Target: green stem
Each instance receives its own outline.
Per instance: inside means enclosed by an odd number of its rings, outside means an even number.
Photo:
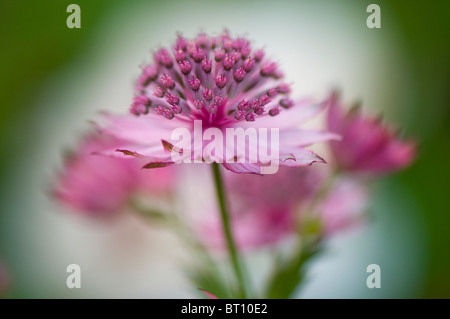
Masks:
[[[239,255],[233,237],[230,225],[229,215],[228,213],[226,196],[225,192],[224,185],[221,174],[219,164],[215,163],[212,163],[212,167],[218,202],[221,216],[223,229],[227,245],[228,251],[232,264],[239,287],[240,293],[244,299],[248,298],[248,294],[247,287],[245,283],[244,273],[242,265],[240,261]]]
[[[131,199],[129,203],[131,210],[140,216],[145,218],[154,225],[163,226],[174,231],[180,241],[185,245],[189,247],[194,254],[194,258],[197,263],[195,269],[189,271],[190,278],[199,289],[204,288],[221,298],[229,298],[233,297],[230,292],[217,264],[206,247],[194,234],[194,232],[188,224],[180,218],[174,209],[170,209],[166,212],[162,212],[149,207],[145,207],[136,201]],[[215,288],[208,289],[212,284]]]
[[[148,219],[154,224],[167,227],[169,229],[174,229],[176,234],[182,242],[193,248],[195,252],[198,252],[200,257],[202,257],[208,261],[209,263],[213,263],[212,257],[209,254],[206,247],[193,235],[193,231],[187,224],[183,222],[173,209],[169,209],[168,211],[164,212],[154,209],[150,207],[145,207],[141,205],[137,202],[132,199],[129,201],[129,205],[132,211]]]

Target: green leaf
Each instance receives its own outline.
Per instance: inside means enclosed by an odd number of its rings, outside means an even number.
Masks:
[[[189,273],[189,277],[196,287],[203,290],[207,291],[216,296],[220,299],[224,299],[237,298],[231,292],[231,290],[224,279],[221,272],[215,267],[205,267],[205,266],[198,269],[192,270]],[[205,296],[200,290],[198,294],[205,298]]]
[[[281,258],[277,261],[276,265],[268,281],[267,287],[265,291],[265,298],[272,299],[286,299],[291,297],[294,292],[298,289],[304,278],[306,273],[308,261],[322,250],[319,245],[317,240],[308,240],[303,240],[303,241],[299,248],[293,255],[283,259]]]

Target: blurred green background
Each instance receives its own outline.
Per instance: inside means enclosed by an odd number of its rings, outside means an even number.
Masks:
[[[401,54],[396,57],[407,70],[407,74],[391,74],[394,79],[409,81],[409,89],[391,93],[392,102],[382,108],[392,120],[405,130],[405,135],[415,137],[420,143],[418,158],[414,165],[404,172],[385,178],[376,185],[376,198],[381,206],[398,192],[406,194],[403,200],[414,209],[405,214],[400,214],[403,223],[408,225],[408,213],[415,220],[419,220],[425,233],[416,235],[422,238],[424,254],[420,256],[424,264],[421,284],[410,294],[403,295],[399,293],[394,297],[441,298],[450,298],[450,211],[448,203],[449,196],[450,164],[450,2],[358,1],[342,1],[339,5],[347,8],[350,13],[361,19],[361,28],[365,28],[366,8],[369,3],[378,3],[382,10],[382,29],[370,31],[377,32],[377,37],[394,37],[394,44],[401,48]],[[32,152],[38,152],[47,141],[35,139],[37,130],[48,121],[47,114],[54,112],[64,112],[69,105],[45,105],[36,102],[41,96],[43,87],[52,76],[75,61],[82,61],[86,50],[93,47],[92,37],[98,25],[108,15],[122,12],[135,5],[139,1],[89,0],[65,1],[61,0],[41,1],[0,1],[0,32],[2,44],[0,59],[2,63],[0,81],[0,146],[2,154],[0,158],[0,258],[10,271],[13,283],[17,282],[19,286],[13,288],[12,296],[23,297],[49,296],[44,291],[38,292],[19,278],[25,271],[17,265],[32,265],[35,257],[23,253],[26,245],[19,228],[11,228],[9,215],[15,213],[9,204],[11,200],[26,201],[12,184],[22,184],[26,187],[27,179],[14,172],[20,172],[23,161]],[[82,29],[68,29],[65,25],[67,16],[66,9],[69,3],[77,3],[82,9]],[[148,10],[160,15],[162,19],[170,19],[171,10],[176,10],[176,3],[171,3],[167,9],[161,1],[146,2]],[[116,32],[122,27],[118,24],[104,41],[114,43]],[[185,18],[196,21],[199,31],[202,27],[202,17],[189,16]],[[228,5],[239,9],[240,1],[227,1]],[[290,3],[280,1],[277,5],[289,10]],[[264,6],[263,2],[253,1],[255,8]],[[404,248],[414,252],[414,243]],[[193,6],[204,5],[202,1],[194,1]],[[20,218],[25,224],[27,219],[24,213]],[[389,56],[390,46],[383,48]],[[392,296],[381,293],[377,297]],[[264,18],[276,20],[276,16]],[[30,271],[30,277],[38,275]],[[317,24],[328,22],[318,20]]]

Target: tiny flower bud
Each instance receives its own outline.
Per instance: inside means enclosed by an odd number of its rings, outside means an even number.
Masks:
[[[163,48],[156,52],[154,56],[155,57],[155,61],[159,63],[161,65],[169,69],[170,68],[172,67],[173,63],[171,58],[170,55],[167,50]]]
[[[219,96],[215,96],[214,99],[214,104],[218,105],[216,106],[221,106],[223,102],[223,100],[222,96],[218,95]]]
[[[185,60],[179,62],[179,66],[182,73],[185,75],[189,74],[191,70],[191,63],[189,61]]]
[[[172,111],[176,114],[180,114],[182,111],[182,110],[181,106],[177,105],[173,105],[172,107]]]
[[[225,55],[225,51],[222,49],[216,49],[214,50],[215,60],[218,62],[222,61],[224,59]]]
[[[238,109],[242,111],[247,111],[245,110],[249,109],[249,102],[248,102],[244,100],[243,100],[241,101],[240,101],[237,107]]]
[[[205,73],[210,73],[211,71],[212,65],[212,61],[207,59],[206,56],[202,61],[201,66],[202,68]]]
[[[284,98],[280,100],[280,104],[282,107],[287,109],[293,106],[294,106],[294,102],[290,99],[288,98]]]
[[[235,60],[233,56],[229,54],[226,54],[224,59],[223,64],[225,70],[229,70],[234,66],[235,62]]]
[[[167,93],[165,96],[166,101],[170,104],[173,105],[178,105],[179,103],[179,97],[170,93]]]
[[[198,78],[194,77],[190,80],[189,81],[189,85],[193,91],[197,91],[199,89],[201,81]]]
[[[262,95],[258,100],[260,106],[264,106],[271,102],[271,99],[266,95]]]
[[[162,88],[160,86],[156,86],[154,89],[153,95],[159,98],[162,98],[164,96],[164,92]]]
[[[210,113],[213,114],[217,112],[218,107],[215,103],[211,103],[208,109],[209,114]]]
[[[186,56],[185,52],[181,49],[176,49],[178,50],[175,50],[174,56],[176,61],[179,62],[184,60]]]
[[[205,107],[205,102],[201,100],[195,100],[194,103],[195,108],[197,109],[201,109]]]
[[[251,71],[255,63],[255,59],[248,57],[244,60],[243,68],[244,66],[244,71],[247,72],[247,73]]]
[[[203,96],[205,100],[210,101],[212,99],[213,95],[213,91],[210,89],[204,89],[203,92]]]
[[[278,105],[276,105],[276,106],[269,110],[269,115],[271,116],[275,116],[279,114],[280,113],[280,109]]]
[[[264,114],[265,109],[264,108],[263,106],[261,106],[257,107],[254,111],[254,112],[256,115],[260,115]]]
[[[251,122],[255,121],[255,114],[251,112],[249,113],[245,116],[246,121]]]
[[[262,67],[260,73],[263,76],[267,76],[274,75],[276,71],[277,67],[277,64],[273,62],[266,62]]]
[[[179,35],[176,41],[176,47],[182,50],[182,51],[186,51],[187,47],[187,42],[185,38],[184,38],[180,35]]]
[[[163,74],[163,76],[161,78],[161,83],[165,88],[172,89],[174,88],[175,84],[174,80],[168,75],[167,74]]]
[[[243,111],[237,110],[239,111],[236,111],[235,115],[235,119],[237,120],[241,120],[245,118],[245,113]]]
[[[243,80],[246,74],[246,73],[242,67],[238,68],[234,73],[234,77],[235,81],[239,83],[240,82]]]
[[[278,90],[276,88],[272,88],[267,91],[267,95],[270,97],[274,97],[278,94]]]
[[[161,115],[168,119],[173,119],[174,117],[174,112],[162,106],[157,106],[155,110],[156,114]]]
[[[222,88],[226,86],[227,82],[227,80],[226,76],[222,74],[223,75],[219,75],[215,78],[215,82],[218,88]]]
[[[150,106],[151,102],[149,98],[145,96],[141,95],[142,96],[138,96],[134,97],[133,102],[130,108],[130,112],[135,115],[146,114],[148,110],[148,106]]]
[[[205,55],[203,51],[203,50],[198,47],[197,47],[192,51],[191,56],[194,60],[197,63],[201,62]]]
[[[281,84],[277,87],[277,91],[282,94],[285,94],[290,92],[290,87],[286,84],[283,83]]]
[[[261,49],[259,50],[257,50],[254,55],[255,56],[255,60],[258,62],[259,62],[263,59],[264,55],[264,51]]]

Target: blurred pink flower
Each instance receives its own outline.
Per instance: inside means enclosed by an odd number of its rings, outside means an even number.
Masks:
[[[97,155],[95,152],[116,147],[120,141],[110,136],[91,134],[84,139],[78,149],[66,158],[64,170],[60,175],[53,192],[57,199],[62,203],[80,212],[95,216],[106,216],[119,211],[126,205],[130,196],[140,193],[158,195],[169,191],[173,182],[173,169],[151,170],[141,170],[142,162],[137,159],[122,159]]]
[[[194,136],[196,130],[194,120],[202,123],[201,135],[207,128],[218,128],[225,137],[225,128],[279,128],[279,157],[275,159],[279,165],[292,166],[305,166],[317,162],[325,162],[322,158],[304,148],[315,143],[337,138],[335,134],[313,130],[299,129],[298,125],[315,115],[324,108],[324,104],[315,104],[308,100],[294,101],[289,98],[290,86],[282,82],[283,76],[277,64],[265,57],[262,50],[252,50],[249,42],[243,38],[233,38],[226,32],[219,36],[211,37],[201,33],[194,40],[187,40],[180,35],[170,51],[164,48],[157,51],[154,55],[155,64],[145,66],[137,82],[136,94],[130,109],[132,115],[124,116],[108,115],[104,131],[126,142],[118,151],[124,153],[115,155],[144,157],[149,160],[145,168],[163,167],[174,163],[171,152],[183,153],[184,158],[197,161],[220,162],[229,170],[238,173],[251,173],[260,174],[262,163],[260,159],[255,163],[250,163],[246,150],[257,147],[262,151],[261,145],[238,146],[237,142],[234,148],[226,146],[222,150],[216,149],[213,156],[204,153],[205,143],[197,143],[189,138],[190,152],[183,152],[171,143],[171,134],[174,129],[184,128]],[[237,154],[244,154],[245,163],[230,163]],[[267,143],[266,154],[271,153],[271,143]],[[228,158],[231,152],[234,156]]]
[[[357,171],[371,173],[383,173],[402,169],[411,163],[415,155],[415,144],[411,141],[403,141],[398,138],[392,129],[383,126],[379,119],[364,116],[359,108],[355,108],[345,113],[336,93],[333,93],[329,99],[330,105],[328,111],[328,129],[342,136],[342,141],[330,141],[331,149],[338,166],[342,169],[349,171]]]
[[[368,194],[363,181],[349,177],[338,178],[332,183],[328,193],[319,200],[316,206],[310,211],[313,198],[319,196],[320,189],[330,176],[328,170],[322,167],[293,168],[283,167],[276,174],[270,175],[238,175],[230,173],[225,174],[226,185],[228,193],[233,232],[238,246],[242,249],[250,249],[273,244],[297,232],[298,221],[305,215],[319,219],[323,236],[330,236],[354,225],[361,221],[368,199]],[[220,221],[217,214],[211,212],[203,217],[196,227],[201,240],[211,247],[221,249],[225,247]]]
[[[281,167],[277,174],[260,176],[256,175],[246,175],[242,176],[231,174],[226,174],[226,180],[232,214],[232,224],[238,244],[243,247],[255,247],[276,242],[295,230],[296,212],[312,198],[320,185],[323,177],[314,167],[300,168]]]
[[[323,228],[323,232],[326,237],[348,228],[356,226],[364,221],[364,213],[366,212],[369,200],[369,195],[368,190],[364,182],[353,177],[347,176],[341,176],[331,185],[331,190],[324,198],[318,206],[312,213],[319,217]]]

